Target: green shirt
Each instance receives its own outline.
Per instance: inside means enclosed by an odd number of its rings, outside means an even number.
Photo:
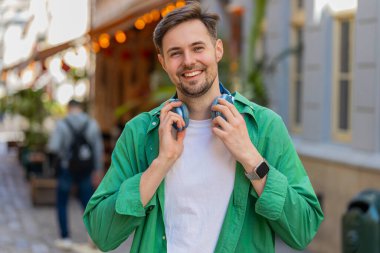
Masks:
[[[315,235],[323,218],[323,214],[309,179],[297,154],[282,119],[272,111],[251,102],[238,93],[234,93],[236,109],[244,116],[251,140],[260,153],[267,161],[270,167],[264,191],[259,198],[250,182],[244,174],[244,170],[241,164],[237,162],[234,186],[215,251],[229,253],[235,252],[268,253],[274,252],[275,233],[290,246],[297,249],[302,249],[306,247]],[[84,223],[92,239],[101,250],[106,251],[114,249],[124,242],[131,233],[135,232],[131,252],[151,253],[156,252],[166,252],[166,241],[164,219],[164,182],[161,183],[157,191],[147,205],[143,207],[140,196],[139,188],[141,175],[158,155],[159,145],[158,131],[160,107],[153,110],[139,115],[127,123],[114,149],[110,168],[88,204],[84,214]]]

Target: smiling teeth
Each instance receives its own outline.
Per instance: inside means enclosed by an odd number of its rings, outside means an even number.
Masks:
[[[202,72],[200,71],[193,71],[195,72],[185,73],[184,76],[187,77],[192,77],[199,74],[200,73]]]

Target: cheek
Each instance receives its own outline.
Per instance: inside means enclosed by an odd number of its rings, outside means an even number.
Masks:
[[[218,59],[216,55],[214,55],[210,57],[207,60],[207,62],[205,62],[210,70],[214,70],[217,69],[218,61]]]
[[[216,65],[218,63],[219,59],[218,55],[215,53],[213,54],[209,54],[205,56],[202,60],[205,64],[209,66]]]
[[[168,72],[169,75],[172,76],[177,76],[178,67],[176,66],[171,66],[171,67]]]
[[[177,61],[173,60],[173,61],[168,62],[166,66],[167,67],[167,71],[169,75],[175,75],[178,70],[180,65]]]

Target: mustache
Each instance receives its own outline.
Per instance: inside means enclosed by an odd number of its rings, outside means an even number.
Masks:
[[[201,70],[201,71],[205,69],[206,67],[202,64],[196,64],[192,65],[184,65],[180,67],[177,71],[177,75],[182,75],[184,71],[190,71],[197,70]]]

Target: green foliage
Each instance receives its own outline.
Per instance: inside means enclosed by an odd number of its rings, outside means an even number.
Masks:
[[[263,106],[268,106],[269,102],[268,96],[265,88],[264,77],[263,78],[264,70],[264,58],[260,61],[256,62],[254,66],[248,76],[248,82],[252,90],[252,99],[254,102]]]
[[[74,82],[75,83],[82,79],[84,79],[88,78],[88,74],[86,69],[76,68],[70,68],[70,69],[67,73],[67,78],[73,80]]]
[[[29,120],[31,124],[41,122],[47,115],[47,111],[42,100],[44,93],[41,89],[35,91],[31,89],[26,89],[18,91],[14,94],[9,96],[5,96],[2,100],[2,104],[1,111],[3,112],[7,112],[11,114],[18,114],[25,117]]]
[[[248,66],[251,66],[247,75],[247,81],[250,91],[249,91],[251,99],[257,103],[264,106],[269,106],[269,99],[266,91],[265,86],[264,74],[269,73],[273,73],[278,63],[288,57],[289,55],[301,53],[302,49],[302,45],[298,45],[294,47],[287,48],[274,57],[269,61],[265,54],[261,59],[257,60],[256,53],[255,49],[258,41],[262,36],[262,23],[264,19],[266,10],[266,0],[253,0],[255,6],[254,9],[254,18],[252,21],[250,37],[249,60]]]
[[[252,22],[250,35],[249,54],[249,63],[248,61],[249,71],[247,77],[247,82],[250,89],[251,96],[252,100],[259,104],[264,106],[268,106],[269,102],[268,96],[265,88],[264,77],[263,77],[265,69],[265,59],[261,59],[260,61],[255,61],[256,57],[256,52],[255,48],[257,43],[261,36],[261,29],[263,20],[265,16],[266,6],[266,0],[253,0],[254,4],[254,13]]]
[[[230,87],[232,83],[230,67],[231,63],[229,48],[229,47],[224,46],[224,53],[222,59],[219,61],[218,66],[218,73],[219,81],[222,82],[225,87],[230,88]],[[227,40],[222,38],[223,44],[226,45],[228,44]]]
[[[128,113],[133,114],[130,116],[136,115],[141,112],[150,110],[175,94],[176,90],[170,79],[166,73],[158,63],[155,67],[155,71],[151,73],[152,80],[151,81],[151,90],[147,95],[130,99],[123,104],[116,108],[114,113],[116,118],[120,120],[122,118]]]
[[[8,95],[0,99],[0,113],[8,113],[14,115],[20,115],[24,117],[28,120],[29,126],[25,131],[25,142],[24,144],[30,148],[35,149],[41,148],[46,144],[48,136],[46,132],[43,128],[43,121],[50,115],[52,111],[57,110],[57,105],[50,101],[47,96],[43,89],[35,90],[31,88],[27,88],[19,91],[11,95]]]
[[[133,99],[128,100],[127,102],[116,108],[115,113],[116,118],[121,118],[127,113],[131,111],[135,114],[152,109],[154,107],[171,97],[176,91],[174,85],[167,85],[158,87],[155,91],[150,93],[148,96],[142,97],[137,97]]]

